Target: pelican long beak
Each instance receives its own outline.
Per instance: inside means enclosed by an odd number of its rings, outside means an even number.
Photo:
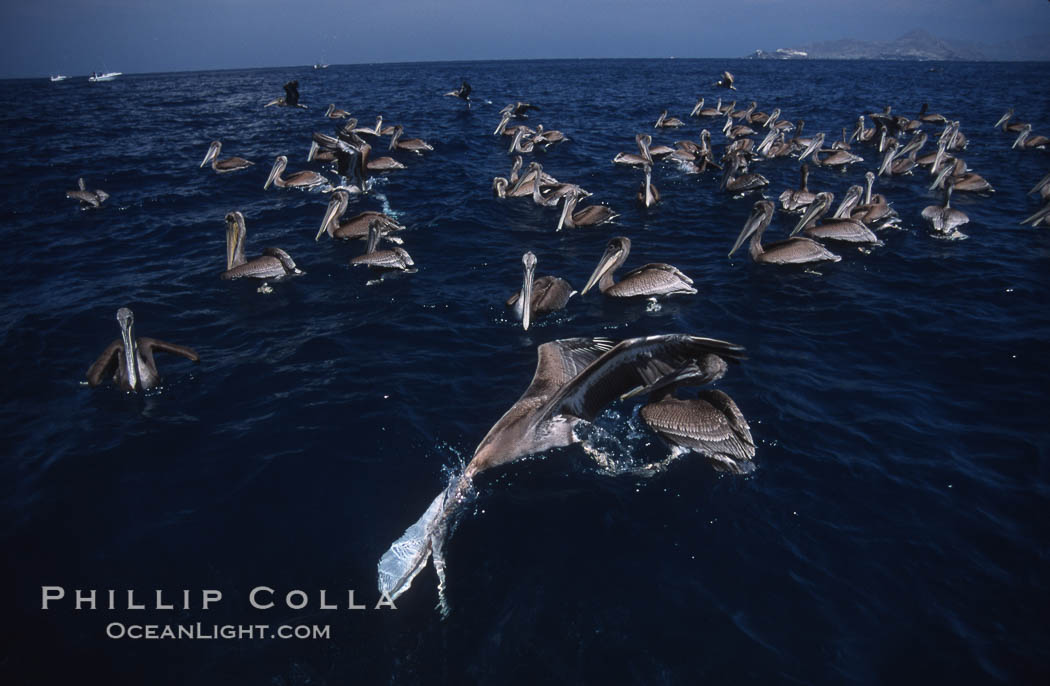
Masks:
[[[1022,221],[1021,224],[1030,224],[1034,226],[1045,219],[1050,213],[1050,204],[1047,205],[1040,209],[1036,213]]]
[[[524,263],[524,277],[520,296],[522,309],[522,322],[523,330],[527,331],[531,322],[533,306],[532,300],[535,266],[535,262],[529,261]]]
[[[645,169],[645,206],[648,208],[654,205],[651,182],[651,168],[647,165]]]
[[[1013,113],[1012,111],[1008,111],[1003,114],[1001,118],[997,121],[993,128],[997,128],[1005,123],[1012,117]]]
[[[137,365],[137,341],[133,332],[134,319],[130,310],[122,307],[118,312],[118,321],[120,325],[123,349],[129,384],[132,390],[138,390],[141,385]]]
[[[886,150],[883,160],[879,168],[878,173],[879,176],[884,175],[887,170],[891,167],[893,161],[896,157],[896,150],[892,147]]]
[[[583,296],[608,273],[614,269],[616,264],[622,255],[622,251],[617,245],[610,245],[606,250],[581,292]]]
[[[1023,144],[1024,140],[1030,135],[1030,129],[1026,128],[1021,131],[1018,137],[1014,142],[1011,147],[1012,149],[1017,147],[1019,145]]]
[[[1050,185],[1050,173],[1046,174],[1027,194],[1034,194],[1041,191],[1046,186]]]
[[[728,255],[729,258],[738,250],[743,243],[755,233],[761,224],[764,218],[764,213],[756,208],[752,212]]]
[[[492,135],[497,135],[502,134],[505,129],[511,118],[511,114],[508,112],[503,114],[500,123],[494,131]]]
[[[231,218],[227,218],[226,245],[226,270],[229,271],[234,267],[235,257],[237,253],[237,249],[240,238],[239,226],[235,220]]]
[[[820,197],[809,205],[805,213],[796,225],[789,236],[794,236],[815,220],[817,216],[821,215],[827,206],[827,201],[825,197]]]
[[[563,207],[559,219],[556,231],[560,231],[563,227],[572,207],[575,203],[574,200],[570,200],[574,194],[568,192],[563,198]]]
[[[334,221],[341,211],[341,207],[342,203],[337,195],[333,194],[329,202],[323,219],[320,227],[315,237],[315,241],[319,240],[323,233],[327,231],[330,236],[333,235],[332,226]]]
[[[945,178],[954,170],[953,166],[949,165],[940,171],[935,180],[931,185],[928,190],[933,190],[943,186]]]
[[[212,143],[208,150],[207,154],[201,163],[199,168],[202,168],[216,157],[217,157],[219,151],[219,147],[216,143]]]
[[[283,165],[281,163],[280,159],[275,161],[275,162],[272,168],[264,185],[264,190],[268,189],[271,184],[278,176],[282,170]]]
[[[836,219],[845,219],[849,218],[852,211],[860,201],[863,190],[859,185],[851,185],[845,196],[833,216]]]
[[[822,134],[818,134],[818,136],[814,137],[810,143],[799,157],[800,162],[804,160],[808,156],[816,151],[824,142],[824,138]]]

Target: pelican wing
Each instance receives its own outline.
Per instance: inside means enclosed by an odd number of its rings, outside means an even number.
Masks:
[[[754,468],[751,462],[756,450],[749,425],[737,406],[729,396],[718,390],[702,390],[697,399],[688,400],[673,398],[645,406],[641,411],[642,419],[670,444],[690,449],[717,461],[721,469],[739,473],[750,473]]]
[[[122,340],[118,338],[109,345],[89,368],[86,374],[89,385],[93,387],[99,385],[106,378],[112,375],[116,369],[118,363],[118,359],[123,350]]]
[[[199,362],[200,358],[196,351],[191,348],[148,337],[138,337],[138,344],[141,350],[149,350],[155,352],[164,352],[179,355],[188,359],[194,362]]]
[[[574,378],[602,355],[615,347],[611,340],[602,338],[572,338],[553,341],[537,346],[537,366],[532,380],[522,397],[530,395],[548,397]]]
[[[627,394],[633,394],[640,387],[648,387],[692,364],[702,368],[701,360],[710,353],[729,360],[743,360],[744,347],[724,341],[682,334],[665,335],[635,338],[622,341],[595,360],[561,387],[549,400],[544,415],[566,414],[591,421],[610,403]]]

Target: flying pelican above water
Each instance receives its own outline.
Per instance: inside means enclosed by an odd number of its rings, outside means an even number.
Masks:
[[[458,97],[467,103],[468,109],[470,106],[470,94],[472,89],[469,83],[464,80],[459,88],[444,94],[446,96]]]
[[[303,109],[307,109],[306,105],[299,102],[300,95],[298,89],[298,81],[294,80],[286,83],[283,87],[285,91],[285,95],[272,100],[264,105],[264,107],[276,106],[285,107],[295,107]]]
[[[97,209],[111,196],[103,190],[97,190],[89,191],[83,178],[78,178],[78,189],[65,192],[67,198],[79,200],[81,209]]]
[[[121,330],[121,338],[114,340],[102,353],[90,367],[86,374],[89,386],[95,387],[102,383],[106,377],[111,375],[115,384],[125,391],[136,391],[147,390],[154,387],[160,383],[160,376],[154,358],[154,352],[164,352],[180,355],[194,362],[199,362],[199,357],[193,349],[152,338],[136,337],[134,331],[134,316],[130,308],[122,307],[117,312],[116,317]]]
[[[596,283],[602,294],[612,297],[633,297],[642,296],[649,297],[678,294],[694,294],[698,291],[692,287],[693,281],[674,266],[662,263],[651,263],[635,269],[624,275],[619,282],[613,282],[613,274],[626,260],[630,252],[631,242],[629,238],[621,236],[612,238],[608,243],[604,253],[580,294],[585,295]]]
[[[721,78],[713,84],[713,86],[732,90],[736,90],[735,86],[733,85],[735,80],[733,74],[727,71],[723,71]]]
[[[219,173],[227,173],[243,169],[254,165],[254,163],[241,157],[233,157],[220,160],[217,158],[220,153],[222,145],[220,141],[213,141],[210,145],[207,153],[200,165],[201,169],[210,162],[213,170]]]
[[[307,170],[292,173],[287,177],[282,176],[288,162],[287,156],[281,155],[277,157],[263,188],[266,189],[272,184],[280,188],[310,188],[328,183],[327,179],[319,173]]]
[[[523,329],[527,331],[533,317],[564,309],[571,297],[577,293],[565,279],[548,275],[536,279],[534,275],[537,259],[530,250],[523,255],[522,262],[524,270],[522,287],[506,301],[506,306],[512,308],[517,319],[522,322]]]
[[[763,246],[761,242],[762,235],[769,225],[773,217],[774,207],[770,201],[762,200],[755,203],[750,216],[729,254],[730,257],[750,236],[749,252],[752,260],[758,263],[775,264],[804,264],[823,261],[839,262],[841,258],[810,238],[796,236]]]
[[[565,447],[582,441],[581,436],[605,407],[626,394],[636,394],[672,375],[681,383],[688,382],[688,370],[695,369],[697,377],[702,375],[700,360],[711,354],[733,361],[743,359],[744,348],[725,341],[679,334],[628,339],[614,345],[607,339],[574,338],[549,342],[538,346],[536,371],[526,391],[489,430],[462,474],[454,480],[437,496],[420,519],[399,538],[381,558],[378,567],[378,588],[394,600],[406,591],[432,555],[439,582],[438,588],[441,610],[447,614],[444,548],[456,522],[475,495],[474,482],[483,473],[557,447]]]
[[[305,273],[298,268],[289,254],[278,248],[265,248],[262,256],[247,260],[245,256],[245,245],[246,227],[243,213],[234,210],[225,216],[226,228],[227,268],[221,275],[221,279],[228,280],[247,277],[266,280],[273,279],[278,280],[288,277],[301,275]]]

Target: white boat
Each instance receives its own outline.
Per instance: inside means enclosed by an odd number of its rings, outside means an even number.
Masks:
[[[116,77],[122,75],[122,72],[108,72],[100,74],[93,74],[87,79],[91,82],[110,81]]]
[[[56,82],[65,80],[69,78],[68,76],[64,75],[54,75],[50,76],[50,82]]]
[[[327,69],[330,65],[322,63],[318,63],[313,65],[314,70],[315,69]]]

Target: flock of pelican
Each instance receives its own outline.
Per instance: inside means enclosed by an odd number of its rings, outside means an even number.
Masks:
[[[884,245],[878,234],[902,224],[887,198],[873,191],[877,177],[913,177],[927,167],[932,190],[943,189],[944,205],[931,205],[921,212],[936,236],[959,239],[968,216],[950,204],[953,192],[991,194],[994,188],[959,156],[968,144],[959,124],[922,106],[916,118],[892,114],[891,108],[858,117],[851,136],[844,127],[829,147],[824,131],[804,138],[804,121],[789,122],[778,108],[762,113],[755,101],[738,110],[736,101],[709,106],[701,97],[686,118],[712,123],[726,141],[720,153],[715,151],[710,130],[704,127],[696,140],[677,140],[672,146],[656,144],[648,131],[634,135],[635,150],[618,153],[611,162],[641,172],[635,200],[647,209],[662,201],[653,179],[659,162],[673,166],[686,175],[720,171],[719,189],[739,199],[765,191],[770,180],[751,168],[768,160],[795,156],[799,161],[799,187],[784,190],[777,198],[782,213],[798,217],[787,238],[763,244],[763,236],[778,214],[775,202],[758,197],[728,256],[747,243],[751,260],[762,264],[801,265],[842,260],[824,244],[868,250]],[[678,397],[679,388],[708,386],[745,358],[743,347],[729,342],[680,333],[615,341],[603,338],[569,338],[542,343],[537,349],[537,365],[531,384],[481,441],[467,466],[379,561],[379,586],[392,599],[405,592],[430,559],[434,560],[443,608],[445,579],[444,547],[455,523],[472,497],[478,475],[549,449],[584,442],[585,430],[608,405],[641,395],[649,398],[637,416],[669,446],[668,458],[636,468],[635,474],[653,475],[687,452],[705,456],[716,469],[744,475],[753,471],[756,446],[743,413],[724,391],[707,388],[692,397]],[[329,195],[315,239],[366,240],[366,249],[349,263],[383,271],[413,272],[415,263],[403,245],[404,226],[386,212],[366,211],[347,216],[351,200],[370,192],[372,176],[406,168],[398,158],[372,155],[373,145],[389,135],[388,152],[422,155],[435,149],[421,138],[405,138],[403,126],[384,125],[381,115],[368,127],[332,103],[322,116],[338,125],[334,133],[312,133],[307,162],[327,164],[340,181],[335,186],[323,169],[287,172],[288,156],[277,156],[262,189],[322,189]],[[592,194],[576,183],[559,181],[525,156],[571,141],[563,132],[526,121],[540,107],[520,101],[503,107],[493,135],[509,141],[510,173],[492,180],[493,194],[500,200],[521,199],[558,212],[554,232],[615,222],[619,215],[605,203],[579,204]],[[538,259],[531,250],[522,255],[522,286],[505,301],[525,331],[537,317],[566,308],[573,297],[595,289],[610,298],[654,298],[697,294],[693,279],[671,264],[647,263],[615,277],[632,250],[630,237],[612,236],[581,291],[555,275],[535,276]],[[116,315],[122,336],[108,346],[86,373],[92,387],[110,377],[125,391],[147,390],[161,381],[153,356],[158,350],[199,361],[193,349],[134,335],[132,311],[122,307]],[[239,210],[226,213],[226,266],[221,279],[251,278],[262,282],[261,293],[270,291],[269,283],[305,274],[285,250],[267,247],[258,257],[246,258],[246,219]],[[844,170],[865,160],[852,145],[867,146],[878,168],[864,172],[865,183],[849,186],[836,208],[834,193],[809,189],[810,166]],[[995,125],[1018,136],[1012,147],[1023,150],[1046,149],[1048,140],[1013,119],[1012,109]],[[220,159],[221,141],[213,141],[199,166],[224,174],[250,169],[255,163],[240,157]],[[1050,226],[1050,177],[1049,173],[1030,191],[1042,198],[1042,208],[1023,222]],[[103,190],[88,191],[82,178],[76,190],[66,192],[86,209],[99,208],[109,196]],[[301,101],[297,81],[285,83],[285,94],[264,105],[308,110]],[[689,125],[664,109],[652,126],[657,132],[676,131]],[[448,94],[471,106],[471,87],[466,81]],[[713,86],[736,92],[735,77],[726,71]],[[921,153],[934,134],[923,127],[941,127],[933,152]]]

